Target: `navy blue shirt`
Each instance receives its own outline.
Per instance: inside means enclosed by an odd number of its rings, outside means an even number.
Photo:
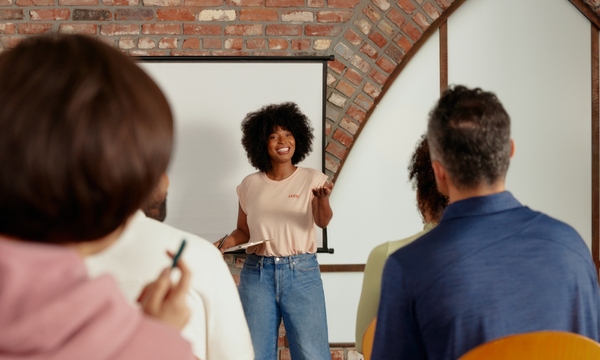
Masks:
[[[568,225],[523,206],[507,191],[487,196],[470,198],[453,203],[447,208],[439,225],[416,241],[400,249],[389,257],[383,272],[381,298],[372,359],[456,359],[477,345],[510,334],[542,330],[560,330],[578,333],[598,341],[600,296],[597,277],[590,252],[578,233]]]

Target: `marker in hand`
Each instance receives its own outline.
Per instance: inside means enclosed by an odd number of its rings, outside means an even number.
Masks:
[[[191,275],[189,270],[183,260],[179,260],[186,245],[186,241],[184,238],[177,252],[173,257],[172,267],[164,269],[157,279],[146,285],[139,296],[137,301],[145,313],[167,324],[169,324],[180,330],[186,325],[190,317],[190,310],[187,305],[186,300],[186,295],[189,289]],[[173,282],[170,278],[170,274],[173,267],[178,267],[181,274],[179,281]],[[169,256],[172,256],[172,252],[168,251]]]
[[[219,243],[217,247],[217,249],[221,249],[224,244],[224,243],[226,239],[229,235],[230,234],[226,234],[223,238],[221,238]]]
[[[180,257],[181,256],[186,244],[186,240],[184,238],[177,252],[173,258],[172,267],[173,268],[175,268]]]

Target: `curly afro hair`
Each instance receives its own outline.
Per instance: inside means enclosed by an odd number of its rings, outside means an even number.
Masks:
[[[243,133],[242,140],[242,144],[246,152],[248,159],[252,166],[262,172],[266,172],[270,170],[272,166],[267,147],[268,138],[278,126],[286,130],[291,132],[294,137],[296,146],[295,151],[292,157],[292,163],[296,165],[312,152],[312,143],[314,136],[310,121],[300,110],[297,104],[290,102],[285,103],[267,105],[256,111],[247,114],[242,122],[241,127]]]
[[[422,215],[429,214],[433,222],[438,223],[442,216],[444,210],[448,204],[448,198],[440,193],[438,190],[431,162],[427,137],[423,134],[413,154],[408,168],[409,174],[409,179],[412,183],[413,187],[417,192],[417,201],[419,209]]]

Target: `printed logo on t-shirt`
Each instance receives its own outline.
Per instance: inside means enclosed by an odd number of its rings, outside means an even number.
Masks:
[[[297,194],[291,194],[287,197],[292,198],[298,198],[301,197]]]

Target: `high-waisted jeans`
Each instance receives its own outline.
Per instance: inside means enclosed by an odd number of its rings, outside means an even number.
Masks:
[[[279,323],[283,320],[289,344],[292,360],[320,360],[331,359],[329,347],[324,292],[318,263],[315,254],[303,254],[285,257],[263,257],[252,254],[247,257],[240,276],[239,292],[251,335],[256,360],[276,360]]]

